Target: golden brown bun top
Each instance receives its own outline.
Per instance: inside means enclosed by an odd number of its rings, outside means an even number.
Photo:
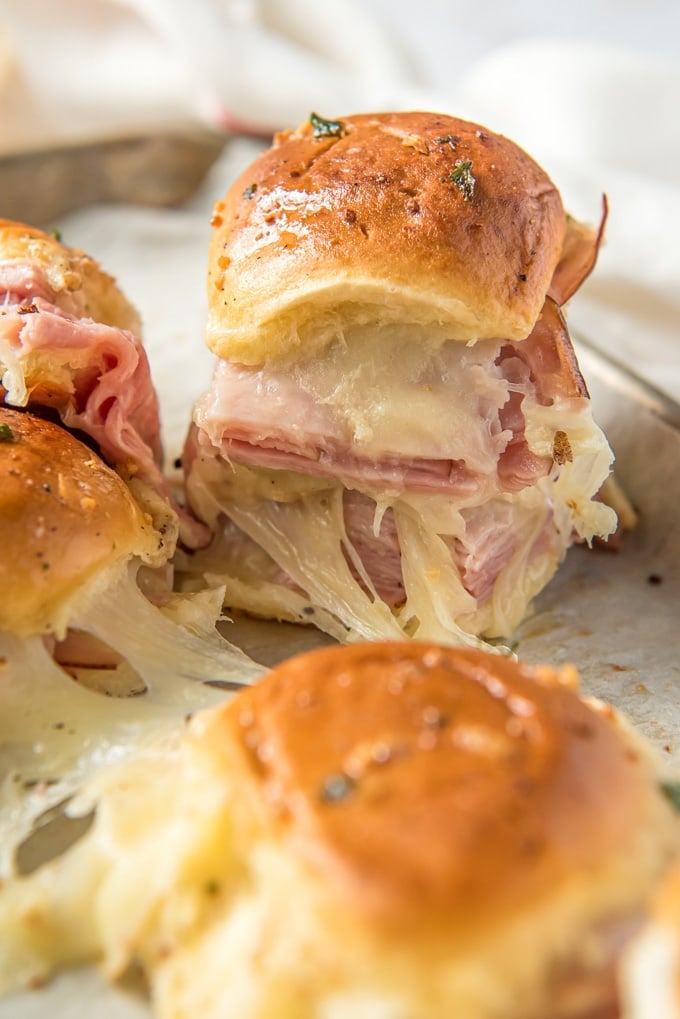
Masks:
[[[569,881],[602,872],[655,811],[670,824],[671,815],[653,779],[649,762],[608,711],[590,708],[568,684],[574,681],[573,669],[560,674],[480,651],[443,648],[421,642],[390,642],[323,649],[287,661],[223,709],[200,720],[200,739],[223,757],[222,774],[228,775],[238,798],[250,803],[260,829],[289,843],[330,885],[341,888],[343,899],[380,922],[437,922],[455,914],[461,928],[469,930],[565,890]]]
[[[63,244],[56,236],[21,223],[0,219],[0,263],[24,263],[42,269],[51,288],[54,292],[57,305],[68,313],[89,318],[104,324],[128,330],[139,337],[141,333],[140,316],[118,287],[114,278],[102,270],[98,262],[81,251]]]
[[[567,222],[558,192],[543,170],[514,143],[477,125],[440,114],[409,112],[344,117],[327,128],[307,122],[295,131],[278,135],[272,148],[256,159],[215,207],[208,277],[209,317],[208,344],[221,357],[250,364],[323,345],[329,317],[338,313],[344,327],[354,321],[404,321],[439,329],[453,339],[524,338],[538,317],[562,247]]]
[[[115,564],[134,555],[154,564],[165,559],[164,539],[137,505],[125,483],[90,450],[63,428],[28,413],[0,406],[0,530],[3,548],[0,557],[0,628],[21,636],[57,630],[65,604],[77,593],[82,585]]]

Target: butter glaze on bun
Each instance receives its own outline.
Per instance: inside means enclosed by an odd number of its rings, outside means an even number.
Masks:
[[[30,414],[0,406],[0,524],[3,540],[0,575],[3,596],[0,606],[0,629],[22,636],[59,631],[82,587],[133,556],[155,566],[166,560],[169,546],[148,515],[142,511],[125,482],[92,451],[62,427]]]
[[[143,756],[101,775],[94,787],[98,812],[89,833],[58,861],[0,890],[0,983],[45,976],[55,966],[98,960],[113,979],[133,964],[145,971],[156,1019],[263,1019],[347,1019],[614,1019],[615,962],[655,882],[677,850],[678,820],[659,786],[656,763],[645,746],[608,707],[579,698],[574,670],[532,667],[489,653],[394,641],[327,648],[290,659],[227,703],[195,714],[175,752]]]
[[[229,782],[258,800],[258,825],[287,842],[356,909],[385,925],[400,921],[450,925],[452,910],[466,928],[484,926],[555,893],[563,880],[593,879],[598,868],[611,865],[623,853],[630,834],[656,802],[639,751],[606,710],[595,710],[575,692],[573,669],[560,673],[476,650],[451,649],[426,644],[393,642],[324,649],[286,662],[219,712],[204,716],[200,734],[217,755],[226,746],[235,769]]]
[[[215,209],[208,276],[209,316],[208,344],[221,357],[252,365],[293,352],[299,344],[307,355],[324,343],[323,316],[339,315],[347,325],[381,318],[446,330],[447,337],[462,340],[494,338],[523,339],[536,323],[562,250],[567,222],[558,191],[543,170],[513,142],[475,124],[440,114],[412,112],[357,115],[331,122],[308,121],[295,131],[283,133],[238,179]]]
[[[229,824],[229,859],[200,838],[189,858],[200,859],[225,896],[203,932],[158,961],[156,988],[161,1016],[278,1015],[287,1019],[356,1014],[403,1019],[578,1016],[613,1002],[613,950],[635,922],[650,887],[677,845],[677,823],[661,791],[648,752],[605,705],[588,705],[577,693],[575,671],[533,667],[491,654],[414,642],[390,642],[321,650],[288,661],[222,709],[197,715],[190,728],[185,766],[195,788],[222,785]],[[166,929],[157,943],[173,943]]]

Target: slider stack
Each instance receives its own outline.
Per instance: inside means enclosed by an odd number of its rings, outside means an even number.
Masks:
[[[595,497],[609,473],[612,455],[592,413],[561,309],[594,265],[600,234],[566,216],[558,191],[542,169],[512,142],[477,126],[442,115],[406,113],[312,121],[277,138],[215,206],[208,272],[208,344],[218,357],[212,385],[197,405],[184,459],[191,508],[215,531],[213,545],[192,566],[225,577],[228,606],[275,618],[311,621],[339,640],[412,637],[480,647],[479,637],[509,640],[534,597],[552,577],[572,541],[608,535],[615,527],[614,511]]]

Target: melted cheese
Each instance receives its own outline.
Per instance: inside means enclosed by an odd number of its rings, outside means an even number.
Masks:
[[[296,621],[312,621],[337,639],[348,640],[413,636],[445,642],[480,645],[478,636],[508,638],[524,616],[530,602],[555,572],[574,536],[584,540],[610,533],[617,523],[614,511],[592,499],[609,472],[612,456],[604,435],[593,422],[589,406],[580,400],[546,408],[527,401],[526,428],[530,449],[540,455],[551,455],[557,427],[568,435],[572,459],[520,492],[490,496],[490,492],[456,497],[438,494],[368,494],[378,499],[377,518],[389,507],[394,513],[400,543],[406,602],[395,614],[375,593],[348,538],[343,515],[341,484],[288,471],[275,471],[224,463],[215,450],[202,452],[188,479],[190,501],[201,517],[219,531],[226,515],[261,551],[259,555],[230,534],[221,545],[225,556],[220,563],[220,543],[193,558],[193,568],[225,583],[228,605]],[[465,590],[449,539],[465,536],[463,510],[495,501],[501,501],[509,508],[515,540],[512,557],[497,576],[491,598],[481,605]],[[549,526],[552,538],[543,550],[536,551],[541,532]],[[289,583],[276,577],[273,563],[288,577]],[[361,580],[351,573],[349,561],[357,567]]]
[[[458,342],[431,345],[414,342],[413,326],[378,330],[373,325],[356,328],[344,343],[330,345],[326,356],[296,363],[293,374],[300,388],[316,402],[330,408],[343,425],[359,456],[427,457],[465,460],[468,467],[481,473],[493,467],[505,441],[487,427],[507,399],[507,385],[494,361],[500,344],[486,341],[469,346]],[[472,421],[479,421],[477,429],[469,427]],[[372,356],[365,357],[368,346]]]
[[[2,373],[0,383],[7,393],[6,402],[14,406],[25,406],[28,400],[28,392],[25,381],[24,372],[20,358],[15,347],[0,333],[0,369]]]
[[[71,620],[73,628],[100,638],[121,657],[146,688],[140,696],[109,697],[76,683],[54,661],[40,635],[25,640],[0,632],[0,806],[0,879],[15,871],[17,849],[43,813],[77,792],[90,775],[101,767],[133,755],[149,743],[172,738],[183,726],[185,717],[196,709],[225,699],[224,687],[249,682],[264,670],[222,639],[208,622],[215,620],[209,600],[204,599],[205,618],[196,599],[187,604],[177,604],[167,614],[147,601],[136,584],[136,566],[132,566],[85,599],[81,597],[77,615]]]
[[[498,424],[498,412],[508,398],[508,384],[495,360],[501,345],[489,340],[469,346],[459,342],[414,342],[413,326],[388,328],[354,327],[350,335],[337,337],[321,357],[298,361],[278,367],[248,368],[223,361],[217,365],[213,385],[196,407],[195,420],[218,447],[224,436],[269,444],[275,437],[281,448],[301,450],[321,446],[351,450],[353,456],[378,460],[392,457],[464,460],[469,470],[482,474],[494,472],[497,459],[510,437]]]
[[[680,938],[675,930],[660,923],[649,923],[627,949],[623,966],[620,971],[620,989],[623,1001],[622,1019],[677,1019],[680,1015],[680,992],[678,986],[678,961],[680,957]]]

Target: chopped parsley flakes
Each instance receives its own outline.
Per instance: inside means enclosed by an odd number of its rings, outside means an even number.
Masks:
[[[340,138],[344,136],[345,132],[344,124],[340,121],[327,120],[318,116],[315,112],[311,112],[309,119],[313,129],[313,138],[335,137]]]
[[[471,201],[474,195],[476,179],[472,173],[472,162],[470,159],[458,160],[448,179],[460,189],[466,201]]]

